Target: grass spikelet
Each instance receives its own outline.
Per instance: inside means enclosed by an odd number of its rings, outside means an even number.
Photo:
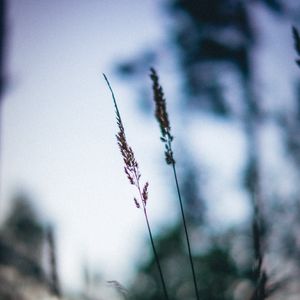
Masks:
[[[124,170],[130,183],[136,187],[138,191],[140,200],[134,197],[134,202],[137,208],[143,208],[143,211],[145,218],[154,256],[159,273],[165,297],[166,300],[169,300],[168,294],[166,286],[161,267],[158,256],[155,246],[153,237],[150,225],[146,208],[148,197],[148,188],[149,184],[147,181],[141,189],[140,177],[141,179],[141,174],[139,170],[139,166],[135,158],[134,153],[132,149],[128,144],[126,137],[124,128],[119,110],[117,104],[114,93],[108,80],[105,74],[103,74],[105,80],[111,92],[114,105],[117,123],[119,130],[116,136],[118,145],[125,165]]]
[[[161,132],[161,140],[165,146],[165,159],[167,164],[172,166],[173,173],[178,196],[178,200],[179,202],[182,219],[186,240],[188,251],[189,258],[192,274],[195,291],[196,296],[197,300],[200,300],[194,266],[191,250],[190,241],[186,223],[186,219],[183,207],[182,199],[178,181],[176,169],[174,156],[172,146],[173,137],[171,133],[171,128],[166,107],[166,100],[164,94],[163,89],[159,82],[159,78],[155,69],[151,67],[150,72],[150,77],[152,81],[152,85],[153,95],[155,106],[155,116],[159,124]]]
[[[114,280],[107,281],[108,284],[116,289],[122,296],[125,300],[129,299],[128,298],[128,290],[121,284],[117,281],[115,280]]]
[[[123,124],[119,110],[116,101],[113,91],[109,82],[105,74],[103,74],[107,84],[112,94],[113,101],[115,109],[116,119],[119,130],[116,135],[117,143],[119,147],[124,163],[124,171],[131,185],[136,186],[138,190],[141,197],[141,201],[145,206],[148,199],[144,199],[144,194],[147,195],[147,193],[141,192],[140,181],[141,175],[139,170],[139,166],[136,160],[134,153],[132,149],[129,145],[127,141]],[[141,204],[135,197],[134,199],[135,205],[140,209]],[[143,190],[148,188],[148,183],[146,183]]]

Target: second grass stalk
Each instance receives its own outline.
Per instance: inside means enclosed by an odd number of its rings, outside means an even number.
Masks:
[[[154,96],[155,108],[155,115],[160,127],[161,133],[161,140],[165,146],[165,159],[167,164],[172,166],[178,197],[183,224],[187,244],[189,259],[191,267],[195,292],[197,300],[200,300],[195,271],[194,265],[191,252],[190,240],[189,238],[186,221],[182,200],[181,194],[179,186],[172,147],[173,136],[171,134],[171,129],[169,121],[168,114],[166,108],[166,102],[162,87],[159,82],[159,78],[154,68],[150,68],[150,77],[153,83],[152,87]]]

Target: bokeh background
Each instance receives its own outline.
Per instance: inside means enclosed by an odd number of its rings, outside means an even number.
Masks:
[[[127,182],[115,137],[117,129],[111,96],[101,73],[107,74],[115,92],[129,142],[135,152],[142,174],[142,180],[150,182],[148,209],[151,224],[172,297],[176,299],[194,299],[193,290],[171,168],[164,163],[163,146],[159,139],[159,128],[153,114],[154,109],[149,72],[151,65],[157,69],[165,92],[174,140],[174,150],[184,201],[202,299],[249,299],[255,287],[255,248],[252,230],[255,206],[259,208],[260,236],[268,286],[274,299],[297,299],[298,291],[300,241],[299,236],[299,153],[300,81],[291,26],[299,25],[300,5],[294,0],[213,0],[207,1],[177,0],[71,1],[1,0],[1,65],[0,232],[0,280],[6,285],[0,291],[8,299],[45,299],[54,295],[74,299],[162,299],[161,290],[142,212],[135,207],[133,200],[135,192]]]

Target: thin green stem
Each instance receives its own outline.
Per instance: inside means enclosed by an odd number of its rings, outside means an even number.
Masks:
[[[135,171],[134,174],[137,180],[137,184],[136,186],[139,192],[145,218],[149,235],[152,248],[154,255],[155,260],[159,273],[162,284],[163,290],[165,297],[166,300],[169,300],[169,298],[165,282],[162,270],[157,252],[155,246],[153,237],[149,221],[148,217],[145,203],[144,203],[142,194],[140,186],[140,182],[138,181],[138,177]]]
[[[194,286],[197,300],[200,300],[197,284],[196,278],[194,265],[191,252],[190,241],[187,228],[185,215],[183,207],[182,199],[178,181],[177,177],[176,166],[175,168],[175,163],[173,160],[172,167],[175,180],[178,197],[179,200],[181,213],[182,217],[183,225],[185,233],[188,250],[189,258],[190,263],[192,272]]]
[[[180,207],[183,223],[186,239],[188,249],[189,257],[193,278],[196,296],[197,300],[200,300],[197,285],[194,266],[192,258],[189,238],[186,223],[183,207],[181,195],[179,187],[175,165],[175,161],[173,156],[172,145],[173,136],[171,134],[171,129],[166,108],[166,101],[162,87],[159,82],[159,78],[154,68],[150,68],[150,77],[152,81],[152,87],[154,95],[155,109],[155,116],[159,124],[161,133],[161,140],[165,146],[165,159],[167,164],[172,166],[176,185]]]
[[[157,265],[161,280],[164,293],[166,300],[169,300],[169,298],[165,282],[162,271],[160,263],[157,252],[155,247],[153,238],[149,222],[146,209],[144,206],[144,213],[147,225],[148,230],[151,243],[155,259]]]

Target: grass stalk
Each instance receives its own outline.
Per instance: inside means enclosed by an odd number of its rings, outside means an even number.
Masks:
[[[153,83],[152,90],[153,88],[155,107],[155,115],[160,127],[161,133],[160,139],[164,143],[165,147],[165,159],[167,164],[172,166],[174,178],[176,186],[182,219],[186,240],[188,251],[188,255],[191,268],[194,287],[197,300],[200,300],[199,292],[196,278],[195,269],[192,256],[190,242],[183,205],[177,174],[175,164],[176,164],[173,153],[172,146],[173,137],[171,134],[171,129],[167,111],[166,106],[166,102],[164,94],[162,87],[159,82],[159,78],[154,68],[150,68],[150,77]]]
[[[168,292],[166,286],[161,266],[155,245],[148,216],[146,207],[148,198],[148,181],[142,188],[140,181],[141,175],[137,161],[136,161],[134,153],[131,147],[128,145],[123,124],[117,104],[114,93],[110,84],[105,74],[103,74],[105,80],[111,92],[114,105],[115,109],[116,118],[119,131],[116,136],[118,143],[119,148],[122,155],[125,166],[124,165],[124,170],[131,185],[133,185],[137,188],[139,195],[139,200],[134,197],[134,202],[137,208],[143,208],[143,211],[146,222],[147,227],[152,248],[155,260],[159,273],[160,278],[162,285],[164,295],[166,300],[169,300]]]
[[[155,246],[154,241],[149,222],[147,212],[145,206],[143,210],[144,211],[144,215],[145,217],[148,230],[150,240],[152,247],[153,252],[156,263],[160,276],[165,297],[168,300],[169,298],[165,282],[163,275],[162,270],[157,252]]]

